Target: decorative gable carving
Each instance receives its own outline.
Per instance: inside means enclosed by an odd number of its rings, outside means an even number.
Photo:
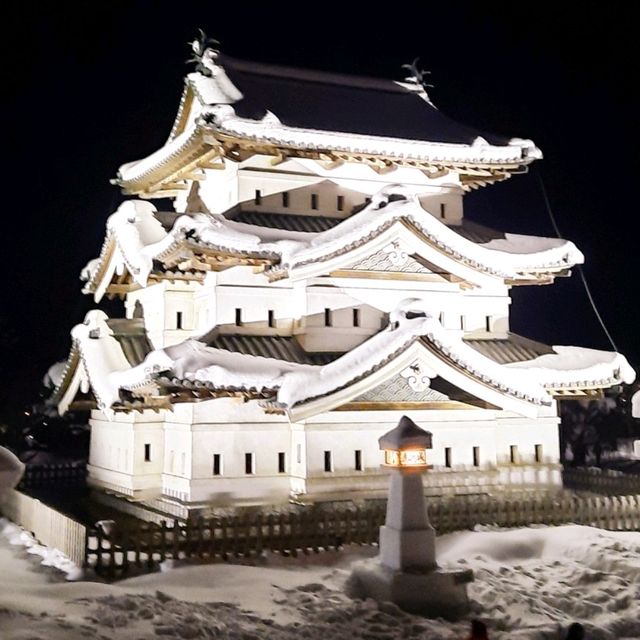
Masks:
[[[449,401],[449,397],[443,393],[430,389],[430,381],[436,374],[421,361],[417,360],[401,372],[355,398],[350,402],[421,402],[442,402]]]
[[[411,273],[429,274],[431,271],[419,263],[406,249],[400,241],[396,240],[380,250],[360,260],[350,267],[351,270]]]

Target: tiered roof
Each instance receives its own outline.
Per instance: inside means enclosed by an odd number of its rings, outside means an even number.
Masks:
[[[108,219],[106,239],[99,258],[88,265],[84,275],[87,282],[85,290],[99,299],[106,290],[115,293],[126,291],[127,279],[140,287],[146,286],[150,278],[198,279],[208,270],[216,271],[239,265],[259,266],[270,280],[289,278],[296,280],[327,274],[348,267],[367,255],[397,240],[399,232],[405,235],[417,260],[435,264],[464,281],[481,285],[486,277],[502,279],[511,284],[547,283],[559,275],[565,275],[572,266],[583,261],[583,257],[573,243],[557,239],[508,234],[482,242],[469,240],[468,227],[449,227],[422,207],[416,195],[397,185],[378,192],[364,209],[322,231],[310,232],[249,224],[217,214],[192,214],[178,217],[167,232],[156,218],[154,205],[143,201],[127,201]]]
[[[78,390],[91,388],[99,407],[106,411],[169,407],[172,403],[233,396],[261,401],[264,411],[286,413],[293,419],[320,413],[345,404],[392,376],[411,367],[418,367],[416,375],[441,378],[488,403],[526,415],[536,415],[539,407],[549,405],[555,396],[584,394],[633,380],[635,375],[624,357],[618,354],[571,347],[534,348],[538,343],[510,341],[508,363],[504,364],[505,344],[498,348],[498,355],[445,330],[420,300],[406,300],[393,311],[387,328],[345,354],[320,354],[306,357],[293,339],[209,336],[211,347],[201,340],[190,339],[176,345],[149,352],[141,363],[135,364],[124,350],[123,342],[102,312],[90,312],[84,324],[72,331],[73,345],[67,367],[53,397],[65,411]]]
[[[186,181],[204,179],[203,169],[220,168],[222,159],[240,161],[257,154],[271,156],[276,163],[291,158],[310,158],[334,166],[347,162],[363,163],[382,173],[403,166],[418,168],[433,176],[456,172],[465,188],[473,188],[507,178],[542,156],[531,140],[500,138],[456,123],[435,108],[421,84],[334,74],[242,61],[218,54],[210,49],[206,68],[188,75],[177,118],[167,144],[146,158],[122,166],[115,181],[126,193],[154,197],[170,196],[187,188]]]
[[[111,321],[101,312],[92,312],[72,333],[72,350],[54,397],[64,411],[80,392],[91,393],[102,411],[170,408],[174,403],[233,396],[258,401],[267,413],[285,413],[294,420],[342,407],[372,406],[398,376],[410,381],[405,404],[418,407],[450,401],[509,410],[536,417],[559,396],[588,395],[635,377],[621,354],[570,347],[550,347],[509,334],[508,338],[475,340],[444,329],[422,300],[406,300],[391,313],[388,327],[347,353],[308,353],[294,337],[230,335],[215,328],[208,335],[152,351],[140,320]],[[248,63],[198,49],[202,55],[197,72],[188,75],[179,113],[167,144],[147,158],[121,166],[117,181],[126,192],[147,198],[173,195],[205,177],[204,169],[224,168],[223,160],[239,162],[257,154],[271,156],[273,165],[295,158],[323,163],[322,176],[346,162],[362,163],[382,173],[406,166],[423,170],[432,179],[454,172],[466,189],[505,179],[542,155],[530,140],[506,140],[478,132],[451,121],[434,107],[420,82],[395,82],[312,72]],[[162,279],[202,280],[207,272],[248,264],[272,281],[377,270],[371,255],[390,252],[397,263],[410,256],[413,271],[448,275],[463,285],[548,283],[584,260],[571,241],[497,233],[467,222],[450,227],[424,208],[415,189],[393,184],[386,187],[345,218],[259,213],[236,207],[224,213],[159,214],[148,201],[126,201],[109,219],[101,255],[84,269],[85,291],[95,296],[123,294]]]

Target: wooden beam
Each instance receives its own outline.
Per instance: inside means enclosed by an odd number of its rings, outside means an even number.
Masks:
[[[280,152],[270,160],[271,167],[272,166],[276,166],[288,160],[289,159],[287,154],[282,152]]]
[[[182,176],[185,180],[200,181],[204,181],[206,178],[206,174],[202,171],[190,171],[192,172],[187,172]]]
[[[372,163],[372,167],[378,174],[383,175],[394,171],[398,168],[398,164],[388,161],[381,162],[376,162]]]

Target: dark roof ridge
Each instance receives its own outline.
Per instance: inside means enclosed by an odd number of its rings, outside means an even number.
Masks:
[[[242,60],[221,54],[217,60],[223,68],[230,66],[236,70],[257,75],[265,75],[321,84],[330,84],[365,89],[373,89],[401,93],[409,93],[413,91],[398,83],[403,81],[397,81],[392,79],[335,72],[276,64]]]

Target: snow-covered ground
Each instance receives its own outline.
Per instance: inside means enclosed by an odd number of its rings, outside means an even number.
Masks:
[[[0,640],[73,640],[90,637],[105,640],[140,640],[160,637],[253,640],[346,639],[393,640],[402,638],[459,640],[468,636],[469,621],[451,623],[404,614],[391,604],[350,600],[341,593],[352,562],[377,551],[372,548],[351,548],[343,552],[292,559],[269,555],[257,561],[254,566],[225,564],[180,567],[107,585],[93,582],[65,582],[61,573],[40,566],[40,558],[19,544],[26,539],[14,525],[0,521],[0,569],[3,587],[0,591]],[[477,578],[469,590],[473,605],[472,616],[487,621],[491,640],[564,638],[564,629],[574,620],[586,625],[588,639],[640,639],[640,533],[616,533],[580,526],[570,526],[460,532],[438,538],[439,564],[472,567]]]

